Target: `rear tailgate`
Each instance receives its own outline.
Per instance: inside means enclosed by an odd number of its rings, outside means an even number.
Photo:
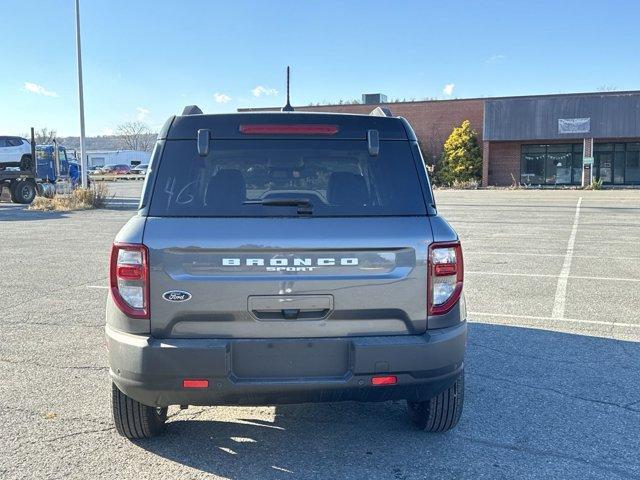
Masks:
[[[149,247],[151,293],[150,302],[152,335],[160,338],[273,338],[320,337],[417,334],[426,330],[427,249],[432,240],[428,216],[407,216],[402,217],[336,218],[208,218],[148,218],[143,241]]]

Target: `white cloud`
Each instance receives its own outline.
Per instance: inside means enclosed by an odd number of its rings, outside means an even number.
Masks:
[[[278,91],[274,88],[270,88],[259,85],[260,86],[258,86],[251,90],[252,94],[256,97],[259,97],[263,95],[270,96],[277,95]]]
[[[142,121],[149,115],[150,111],[149,109],[142,107],[137,107],[136,109],[137,115],[136,113],[136,118],[138,121]]]
[[[28,92],[51,97],[59,97],[59,95],[55,92],[48,90],[42,86],[35,83],[29,82],[25,82],[23,89]]]
[[[506,56],[502,54],[495,54],[488,58],[485,62],[487,64],[494,64],[499,63],[504,60]]]
[[[450,96],[454,93],[453,92],[455,85],[454,83],[449,83],[444,86],[443,90],[442,90],[445,95]]]
[[[231,99],[231,97],[225,94],[221,93],[214,93],[214,99],[216,103],[228,103]]]

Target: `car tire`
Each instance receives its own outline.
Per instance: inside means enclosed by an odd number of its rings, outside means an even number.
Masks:
[[[112,410],[113,418],[117,432],[121,435],[129,439],[141,439],[150,438],[159,435],[166,429],[167,408],[157,408],[144,405],[131,398],[119,390],[116,385],[112,382]]]
[[[10,188],[11,198],[12,202],[20,204],[28,204],[32,203],[37,193],[36,186],[32,181],[26,180],[19,180],[21,181],[14,182]]]
[[[407,407],[409,415],[412,421],[418,428],[427,432],[439,433],[448,431],[456,426],[460,418],[463,409],[464,399],[464,369],[454,383],[446,390],[426,401],[416,402],[407,401]]]

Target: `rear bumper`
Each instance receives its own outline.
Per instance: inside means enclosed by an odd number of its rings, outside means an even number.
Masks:
[[[106,331],[111,377],[120,390],[141,403],[152,406],[185,405],[261,405],[352,400],[363,401],[381,401],[398,399],[425,400],[450,387],[462,369],[467,332],[466,321],[457,326],[429,331],[423,335],[308,339],[269,339],[247,340],[217,339],[158,339],[148,336],[124,333],[107,326]],[[397,375],[397,384],[392,386],[371,386],[371,377],[378,375]],[[185,389],[182,385],[183,379],[206,379],[210,383],[207,389]]]

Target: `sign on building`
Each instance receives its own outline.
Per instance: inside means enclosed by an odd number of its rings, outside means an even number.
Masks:
[[[590,133],[591,127],[590,123],[591,117],[585,118],[576,118],[558,119],[558,134],[579,134]]]

